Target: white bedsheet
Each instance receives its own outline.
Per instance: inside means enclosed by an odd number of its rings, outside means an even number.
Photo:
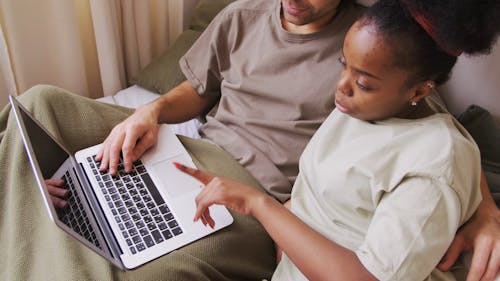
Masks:
[[[114,95],[105,97],[98,99],[98,100],[109,103],[131,108],[136,108],[140,106],[150,102],[160,97],[160,95],[141,87],[137,85],[134,85],[127,88],[123,89],[119,91]]]
[[[140,106],[148,103],[160,97],[160,95],[141,87],[137,85],[134,85],[119,91],[113,96],[108,96],[98,99],[99,101],[131,108],[136,108]],[[186,122],[178,124],[172,124],[172,128],[174,133],[197,139],[201,137],[198,132],[198,129],[201,123],[198,119],[193,119]]]

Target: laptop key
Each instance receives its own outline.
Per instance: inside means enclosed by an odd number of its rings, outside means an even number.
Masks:
[[[160,243],[164,241],[163,237],[158,230],[155,230],[150,233],[153,235],[153,239],[154,238],[156,243]]]
[[[164,213],[169,213],[170,211],[170,209],[165,205],[160,206],[159,208],[161,212],[161,213],[166,214]]]
[[[142,242],[142,240],[140,236],[138,235],[132,237],[132,242],[133,240],[134,244],[138,244]]]
[[[156,244],[153,240],[153,238],[149,235],[148,235],[144,237],[144,241],[148,247],[154,246]]]
[[[143,243],[140,243],[136,245],[137,249],[140,251],[142,251],[146,249],[146,248]]]
[[[184,232],[178,227],[173,229],[172,228],[172,233],[176,236],[181,234]]]
[[[174,217],[172,213],[168,213],[164,215],[164,219],[167,221],[169,221],[173,219],[174,219]]]
[[[162,231],[162,233],[166,240],[167,240],[173,237],[172,232],[171,234],[170,230],[166,229],[168,230]]]
[[[150,193],[153,198],[153,200],[158,204],[156,205],[161,205],[165,203],[162,197],[158,191],[158,189],[157,189],[149,175],[150,174],[144,173],[146,174],[141,174],[141,177],[143,180]]]
[[[174,228],[178,226],[178,225],[177,221],[173,220],[168,222],[168,226],[171,228]]]
[[[140,235],[144,237],[147,236],[149,234],[148,230],[145,228],[143,228],[139,230],[139,233],[142,234]]]

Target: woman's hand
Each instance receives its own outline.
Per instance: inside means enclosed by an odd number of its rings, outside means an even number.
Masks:
[[[195,214],[194,221],[201,219],[203,224],[208,225],[213,228],[216,224],[210,214],[209,207],[214,204],[218,204],[223,205],[233,210],[245,215],[251,215],[256,201],[262,196],[267,196],[264,194],[249,186],[224,178],[212,175],[212,174],[188,167],[178,163],[173,163],[177,168],[183,172],[193,177],[202,183],[204,187],[195,199],[197,209]]]
[[[46,179],[45,182],[46,185],[49,193],[51,195],[51,199],[54,205],[58,208],[65,208],[68,204],[67,200],[66,199],[69,193],[69,189],[62,188],[63,183],[64,185],[64,180],[60,179]]]

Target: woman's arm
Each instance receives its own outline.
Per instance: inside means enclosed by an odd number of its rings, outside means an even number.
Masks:
[[[254,216],[264,227],[269,234],[278,245],[309,280],[377,280],[360,262],[355,253],[331,241],[310,227],[297,217],[281,204],[266,194],[255,198],[250,214]]]
[[[196,178],[205,185],[196,199],[197,210],[195,216],[195,220],[201,219],[203,223],[213,227],[214,222],[210,216],[208,207],[214,204],[223,204],[229,208],[241,213],[254,216],[264,227],[269,234],[278,245],[309,280],[377,280],[360,262],[355,253],[329,240],[314,230],[293,214],[284,206],[269,196],[251,187],[226,179],[214,176],[208,173],[176,164],[180,170]]]

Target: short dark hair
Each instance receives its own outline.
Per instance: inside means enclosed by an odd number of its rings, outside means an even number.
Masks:
[[[452,69],[458,57],[445,50],[460,50],[468,54],[489,53],[498,36],[500,29],[500,1],[495,0],[380,0],[363,13],[360,20],[361,24],[372,25],[376,28],[377,32],[390,42],[396,59],[393,63],[397,67],[411,71],[413,75],[409,78],[408,84],[418,83],[427,80],[432,80],[439,84],[446,82],[449,78]],[[416,21],[411,9],[415,9],[424,14],[431,24],[434,32],[433,37]]]

